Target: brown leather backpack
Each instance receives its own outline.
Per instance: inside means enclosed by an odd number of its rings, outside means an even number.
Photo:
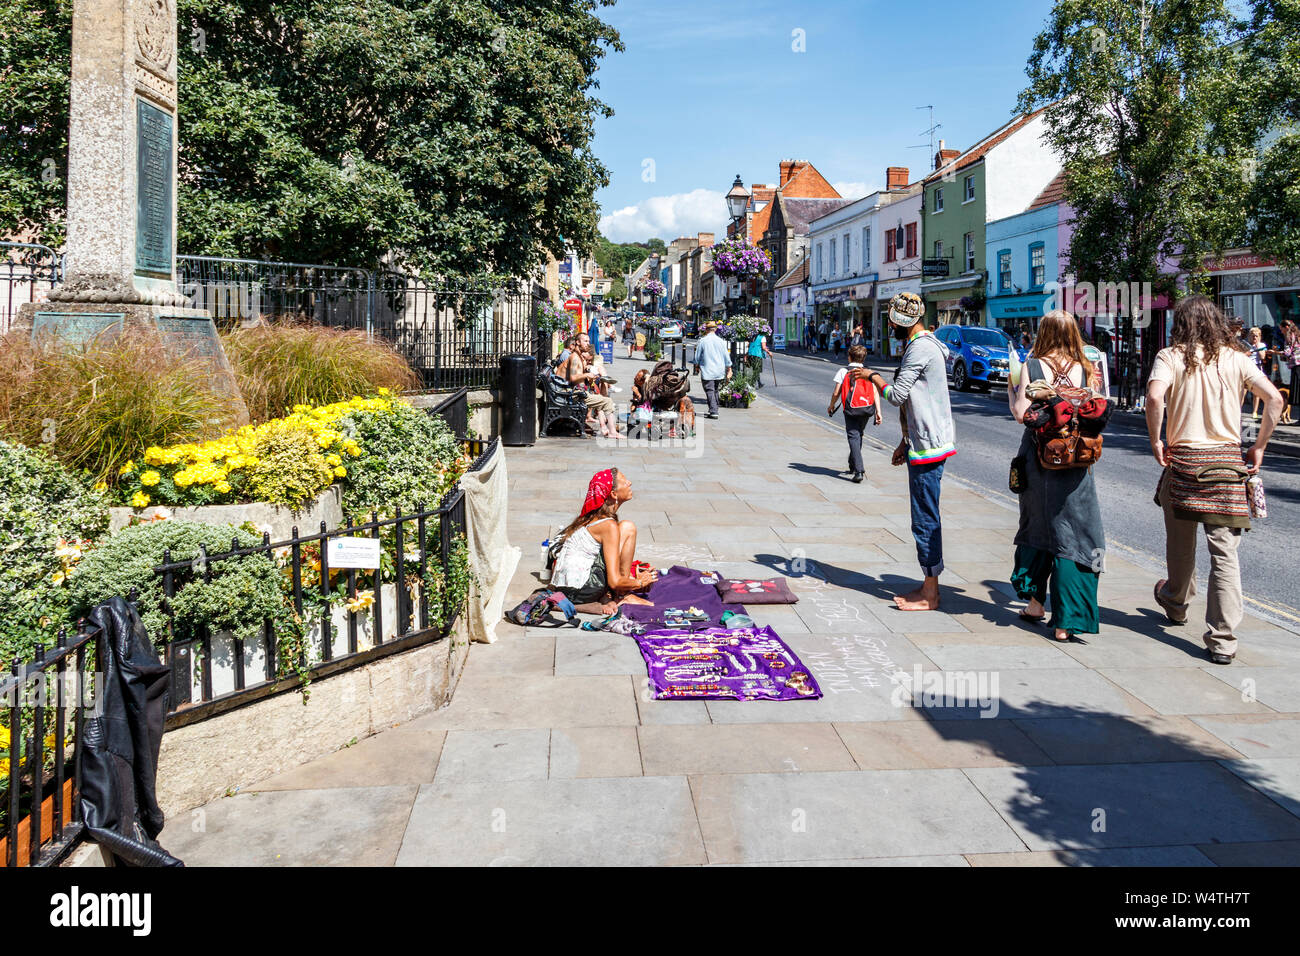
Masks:
[[[1059,427],[1047,426],[1034,431],[1039,466],[1047,470],[1061,470],[1090,467],[1101,458],[1103,438],[1102,434],[1086,434],[1081,431],[1078,414],[1073,414],[1065,425]],[[1082,400],[1092,393],[1090,388],[1074,386],[1067,376],[1058,373],[1053,387],[1061,398],[1068,400],[1072,398]],[[1030,363],[1037,363],[1038,373],[1030,369],[1031,379],[1043,379],[1043,364],[1036,359],[1031,359]]]

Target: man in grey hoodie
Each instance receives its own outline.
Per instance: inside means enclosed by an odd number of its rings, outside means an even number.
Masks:
[[[901,293],[890,300],[889,316],[894,336],[907,342],[893,385],[888,385],[879,373],[868,369],[855,370],[852,375],[869,379],[887,401],[906,412],[900,419],[904,435],[891,460],[895,466],[907,463],[911,506],[911,525],[924,580],[920,588],[893,599],[900,610],[937,610],[940,598],[938,578],[943,569],[940,489],[945,460],[955,454],[954,431],[946,373],[947,348],[925,328],[923,301],[914,293]]]

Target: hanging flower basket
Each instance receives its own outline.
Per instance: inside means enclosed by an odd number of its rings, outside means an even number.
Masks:
[[[764,251],[751,245],[743,239],[732,237],[712,246],[712,268],[716,275],[730,278],[759,275],[770,270],[771,266],[769,257]]]

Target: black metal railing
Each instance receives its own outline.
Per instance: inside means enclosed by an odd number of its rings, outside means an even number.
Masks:
[[[410,362],[426,388],[490,388],[497,384],[500,356],[513,352],[540,353],[537,319],[540,289],[521,282],[436,284],[406,273],[337,266],[199,256],[177,256],[177,282],[195,308],[207,309],[221,329],[231,329],[247,321],[306,322],[363,331],[390,341]]]
[[[41,301],[41,297],[60,283],[63,269],[62,257],[52,249],[39,243],[0,242],[0,329],[0,335],[8,331],[19,308],[24,304]]]
[[[209,580],[221,563],[262,556],[276,563],[289,582],[288,598],[294,617],[302,622],[306,637],[296,661],[284,659],[277,631],[285,622],[264,621],[258,638],[250,640],[200,627],[196,633],[180,633],[165,602],[162,610],[168,622],[163,660],[172,670],[169,728],[182,726],[300,686],[303,679],[314,680],[445,637],[456,622],[462,607],[446,605],[446,590],[455,573],[457,550],[464,547],[466,517],[463,491],[457,485],[432,509],[418,502],[410,512],[397,508],[386,518],[373,511],[369,520],[330,529],[325,521],[316,532],[302,534],[296,526],[288,539],[273,542],[265,532],[261,544],[217,553],[200,552],[178,560],[165,551],[162,564],[155,568],[166,600],[198,574]],[[329,568],[329,541],[343,537],[377,539],[384,559],[379,570]],[[495,447],[495,440],[471,463],[470,472],[480,469]],[[339,581],[344,585],[343,604],[335,600]]]
[[[330,529],[323,521],[318,532],[301,535],[296,527],[288,540],[274,542],[264,533],[261,544],[208,555],[205,550],[180,562],[167,552],[156,569],[166,599],[199,573],[210,580],[215,566],[260,555],[275,561],[290,582],[286,600],[313,640],[300,646],[298,661],[282,661],[275,621],[266,620],[254,642],[216,634],[201,626],[195,634],[178,634],[165,600],[166,635],[152,635],[171,671],[171,704],[165,727],[171,730],[301,686],[303,679],[318,680],[447,637],[462,613],[464,595],[451,587],[459,561],[467,568],[464,540],[468,525],[463,492],[457,485],[433,508],[417,507]],[[83,722],[101,704],[103,665],[97,630],[84,623],[73,637],[61,630],[52,649],[38,648],[30,661],[13,660],[0,679],[0,701],[4,701],[0,755],[0,866],[57,866],[85,832],[79,804],[81,775],[78,747]],[[328,541],[341,537],[375,538],[392,574],[352,569],[329,571]],[[226,672],[231,688],[218,688],[215,649],[224,638],[231,652]],[[481,448],[469,471],[479,470],[495,450],[496,439]],[[343,614],[330,599],[336,575],[344,585]],[[460,392],[444,403],[453,416]]]
[[[0,867],[55,865],[66,855],[84,830],[79,803],[81,768],[75,741],[80,739],[82,722],[101,703],[95,676],[102,673],[96,629],[88,627],[71,637],[61,630],[52,649],[38,648],[31,662],[12,661],[8,674],[0,676],[0,697],[5,703],[6,746],[0,748],[0,835]]]

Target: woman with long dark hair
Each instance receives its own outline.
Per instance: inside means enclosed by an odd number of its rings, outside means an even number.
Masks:
[[[622,603],[650,603],[632,593],[649,587],[658,576],[652,569],[634,575],[637,529],[632,521],[618,518],[619,507],[633,496],[631,482],[615,467],[595,474],[591,479],[581,513],[557,536],[558,548],[550,585],[564,593],[580,612],[610,614]]]
[[[1020,516],[1012,581],[1018,595],[1029,602],[1020,617],[1038,624],[1046,619],[1045,601],[1050,593],[1055,640],[1065,642],[1082,633],[1098,633],[1100,616],[1097,591],[1105,553],[1105,537],[1092,467],[1053,470],[1040,467],[1033,434],[1025,428],[1018,456],[1024,461],[1025,487],[1019,496]],[[1022,364],[1019,382],[1009,384],[1011,409],[1018,423],[1032,404],[1027,394],[1030,383],[1043,382],[1055,388],[1097,387],[1095,366],[1087,359],[1077,321],[1068,311],[1055,310],[1042,317],[1030,357]]]

